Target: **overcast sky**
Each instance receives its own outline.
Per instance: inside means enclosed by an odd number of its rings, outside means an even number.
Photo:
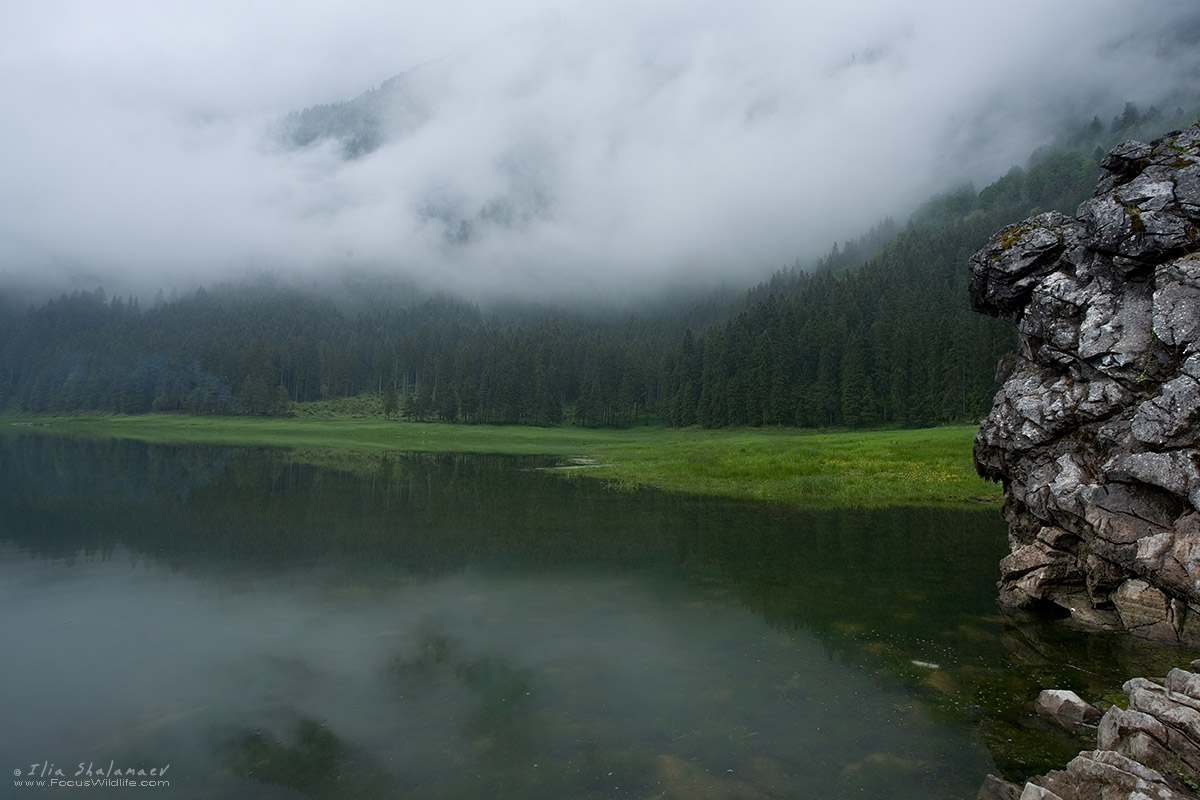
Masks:
[[[148,291],[259,271],[306,276],[366,268],[422,277],[441,287],[571,296],[649,290],[676,280],[753,282],[799,257],[807,259],[889,215],[903,215],[930,192],[970,178],[980,187],[1025,158],[1066,117],[1117,114],[1126,99],[1146,106],[1179,87],[1198,85],[1200,3],[1190,0],[921,0],[678,2],[413,2],[264,0],[228,2],[0,0],[0,282],[34,276],[81,288]],[[296,150],[281,147],[270,131],[286,112],[348,99],[419,66],[409,77],[431,114],[423,125],[362,158],[347,160],[336,143]],[[505,225],[480,215],[498,204],[509,210]],[[454,239],[458,218],[473,222],[470,237]]]

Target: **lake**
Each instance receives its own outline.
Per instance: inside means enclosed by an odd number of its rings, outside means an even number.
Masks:
[[[98,782],[69,796],[115,795],[113,781],[166,781],[170,786],[138,789],[137,797],[274,798],[972,798],[987,771],[1018,779],[1062,765],[1095,738],[1055,730],[1032,712],[1040,688],[1069,688],[1100,702],[1133,675],[1157,675],[1196,656],[1123,636],[1081,632],[1069,620],[1000,611],[996,603],[997,562],[1006,553],[1005,528],[995,511],[912,510],[815,512],[646,491],[622,493],[581,476],[548,473],[549,459],[451,454],[360,457],[269,449],[155,445],[10,432],[0,436],[0,613],[7,642],[0,655],[2,767],[17,781]],[[40,797],[48,790],[24,785],[11,796]]]

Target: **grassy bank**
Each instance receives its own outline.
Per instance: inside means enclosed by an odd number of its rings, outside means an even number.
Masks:
[[[62,434],[133,438],[148,441],[272,446],[371,453],[394,451],[445,451],[556,455],[572,459],[563,474],[603,479],[625,487],[648,486],[688,493],[774,501],[802,507],[965,506],[999,503],[999,488],[976,477],[971,462],[972,427],[830,433],[770,429],[717,430],[645,428],[618,431],[574,428],[503,427],[426,424],[340,416],[275,419],[146,415],[38,420],[51,423],[33,430]]]

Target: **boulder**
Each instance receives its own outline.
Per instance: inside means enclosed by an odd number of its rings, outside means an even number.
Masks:
[[[1035,703],[1035,709],[1038,714],[1069,731],[1074,731],[1086,725],[1095,726],[1100,720],[1102,715],[1099,709],[1079,697],[1075,692],[1068,690],[1042,690]]]
[[[1017,324],[1019,347],[999,365],[1001,386],[975,440],[975,463],[980,475],[1004,483],[1003,512],[1010,526],[1011,554],[1001,564],[1000,601],[1013,606],[1060,605],[1082,624],[1105,628],[1122,627],[1139,636],[1200,648],[1200,125],[1148,143],[1126,142],[1107,154],[1096,193],[1071,216],[1050,211],[999,231],[970,261],[972,306],[977,310]]]

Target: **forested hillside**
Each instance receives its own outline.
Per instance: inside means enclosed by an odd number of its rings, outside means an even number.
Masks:
[[[784,271],[749,293],[743,310],[727,323],[698,336],[689,332],[663,363],[660,407],[667,424],[715,427],[734,425],[862,426],[884,424],[918,426],[978,418],[987,412],[995,392],[994,371],[999,356],[1013,348],[1016,338],[1010,325],[972,313],[968,299],[966,260],[1003,226],[1044,211],[1059,210],[1069,214],[1092,192],[1103,156],[1110,145],[1128,138],[1150,138],[1159,130],[1190,122],[1181,108],[1169,119],[1153,108],[1142,115],[1132,102],[1107,125],[1096,118],[1064,138],[1059,147],[1035,154],[1026,168],[1016,167],[977,194],[971,186],[933,199],[917,211],[904,229],[889,237],[895,226],[889,219],[861,239],[833,249],[814,272]]]
[[[277,284],[219,286],[143,305],[137,298],[108,298],[102,289],[71,294],[22,310],[0,295],[0,407],[39,413],[181,411],[200,414],[283,415],[303,401],[379,393],[386,411],[413,419],[465,423],[572,424],[621,427],[658,421],[671,425],[917,426],[982,417],[991,402],[995,361],[1016,341],[1010,327],[971,312],[967,298],[967,259],[1001,226],[1054,208],[1071,213],[1094,187],[1103,145],[1179,124],[1131,106],[1107,125],[1095,120],[1068,138],[1061,149],[1043,152],[978,193],[969,187],[930,200],[902,228],[889,219],[857,241],[839,244],[811,270],[788,269],[738,298],[718,293],[702,302],[681,300],[621,316],[533,307],[485,310],[454,298],[423,298],[381,285],[367,285],[343,302]]]
[[[995,391],[993,372],[999,356],[1012,349],[1016,339],[1010,326],[971,312],[967,292],[967,259],[999,228],[1036,210],[1073,209],[1095,183],[1097,162],[1079,153],[1054,153],[1027,171],[1016,169],[977,195],[968,189],[933,200],[864,265],[811,273],[783,272],[751,294],[754,299],[734,319],[699,336],[686,336],[664,369],[663,408],[669,424],[713,426],[742,425],[859,426],[886,423],[914,426],[974,418],[985,412]]]

